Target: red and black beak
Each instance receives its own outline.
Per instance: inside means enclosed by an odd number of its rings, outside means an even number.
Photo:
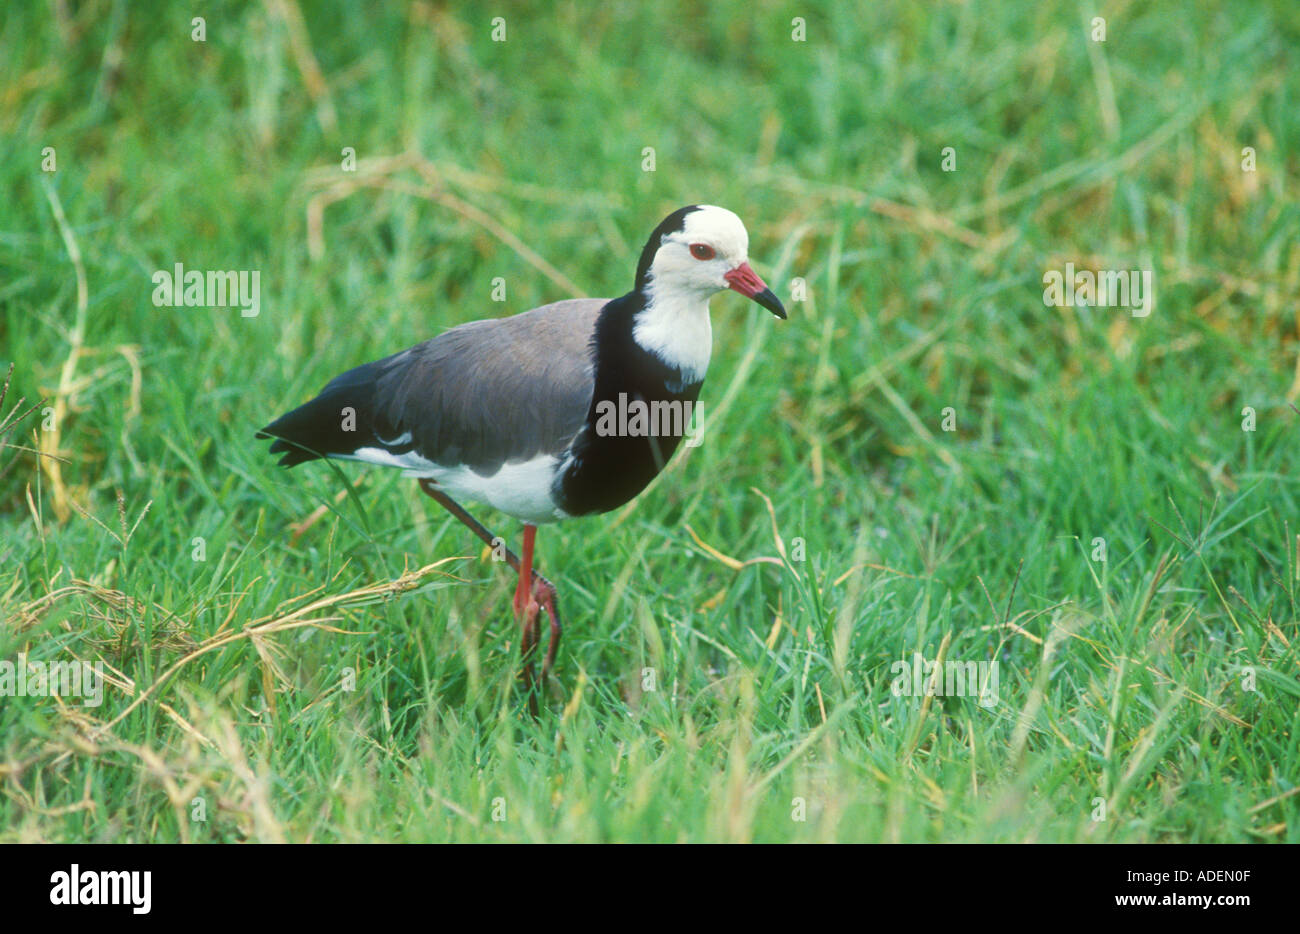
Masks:
[[[780,300],[747,263],[743,263],[724,275],[730,288],[750,298],[773,313],[777,318],[786,319],[786,312]]]

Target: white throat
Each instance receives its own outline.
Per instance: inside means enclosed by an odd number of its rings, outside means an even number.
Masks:
[[[646,307],[637,313],[633,326],[633,339],[644,349],[656,355],[666,364],[681,371],[683,384],[699,383],[704,379],[711,355],[712,335],[708,304],[710,295],[697,290],[663,288],[663,283],[652,280],[646,288]]]

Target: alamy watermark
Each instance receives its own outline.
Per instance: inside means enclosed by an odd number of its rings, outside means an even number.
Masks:
[[[260,312],[260,271],[232,270],[186,271],[181,263],[176,263],[173,270],[158,270],[150,277],[155,286],[152,296],[153,304],[158,307],[239,307],[242,317],[257,317]]]
[[[0,697],[81,697],[84,706],[97,707],[103,702],[103,662],[69,661],[48,662],[28,660],[26,653],[19,653],[16,661],[0,660]]]
[[[912,660],[900,659],[891,664],[891,673],[894,677],[890,687],[893,696],[912,697],[938,696],[957,697],[977,697],[980,705],[987,708],[998,705],[999,674],[997,661],[966,661],[946,660],[941,663],[934,659],[927,660],[919,653],[913,653]]]
[[[135,915],[150,914],[151,908],[151,870],[109,871],[83,870],[78,863],[72,863],[67,871],[57,871],[51,874],[50,904],[58,906],[129,906]]]
[[[597,401],[595,409],[597,417],[595,428],[597,436],[642,437],[681,437],[686,447],[697,447],[702,439],[699,421],[702,417],[702,404],[685,400],[657,400],[648,402],[642,399],[628,399],[627,393],[619,393],[617,402],[606,399]]]
[[[1043,298],[1045,305],[1059,307],[1110,307],[1129,308],[1133,317],[1147,317],[1156,303],[1152,270],[1076,270],[1073,263],[1066,263],[1064,271],[1050,270],[1044,273],[1042,281],[1045,287]]]

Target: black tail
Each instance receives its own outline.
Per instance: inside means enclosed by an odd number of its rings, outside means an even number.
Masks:
[[[323,457],[352,454],[359,448],[377,445],[375,407],[376,381],[385,368],[387,358],[352,369],[330,381],[317,397],[278,418],[257,433],[256,438],[276,438],[270,449],[270,453],[284,453],[278,464],[288,467]]]

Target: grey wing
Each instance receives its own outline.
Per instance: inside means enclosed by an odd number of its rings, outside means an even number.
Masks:
[[[607,299],[579,299],[550,304],[509,318],[475,321],[452,329],[396,357],[378,381],[376,399],[384,423],[400,435],[410,431],[413,451],[432,462],[449,466],[463,464],[482,474],[494,474],[503,464],[564,451],[582,427],[589,410],[594,384],[591,339],[598,314]]]

